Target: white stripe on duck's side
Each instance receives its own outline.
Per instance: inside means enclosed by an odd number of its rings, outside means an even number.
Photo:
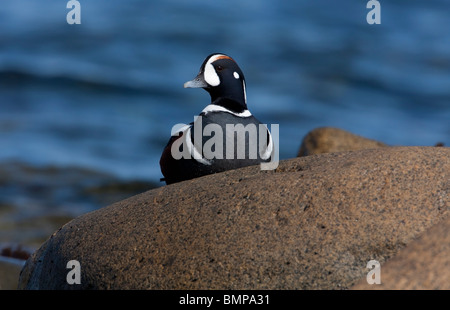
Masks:
[[[186,145],[191,156],[191,158],[195,159],[198,162],[204,165],[211,165],[211,162],[203,157],[199,152],[195,146],[196,145],[193,145],[191,138],[191,128],[193,127],[189,127],[185,132],[184,134],[186,141]]]
[[[272,156],[273,150],[273,145],[272,136],[270,132],[266,127],[268,135],[269,135],[269,143],[266,148],[263,154],[261,155],[260,153],[260,155],[263,160],[267,160]]]
[[[186,144],[187,150],[189,152],[190,158],[194,159],[198,162],[205,165],[211,165],[210,161],[202,157],[198,150],[192,142],[191,137],[191,130],[192,126],[190,123],[189,125],[185,125],[181,127],[172,128],[172,136],[175,136],[182,132],[182,136],[181,139],[184,139]]]

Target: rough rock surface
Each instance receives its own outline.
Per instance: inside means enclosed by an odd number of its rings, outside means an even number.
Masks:
[[[395,256],[380,267],[380,285],[372,284],[370,286],[365,278],[352,288],[356,290],[365,290],[369,289],[380,290],[384,289],[389,290],[403,290],[407,289],[420,290],[450,290],[450,216],[446,219],[435,225],[418,238],[410,243]]]
[[[310,131],[304,138],[297,155],[297,157],[318,154],[335,152],[352,151],[384,147],[388,145],[377,141],[362,137],[341,129],[329,127],[322,127]]]
[[[30,258],[21,273],[19,288],[39,289],[339,289],[350,288],[367,274],[366,263],[374,258],[381,263],[392,257],[408,243],[447,215],[450,208],[448,195],[450,190],[450,149],[443,147],[390,147],[368,150],[301,157],[281,162],[276,171],[261,171],[259,166],[242,168],[154,189],[74,219],[52,235]],[[71,260],[79,260],[81,267],[81,284],[68,285],[66,263]]]

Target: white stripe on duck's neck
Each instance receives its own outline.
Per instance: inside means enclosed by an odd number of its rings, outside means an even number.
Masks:
[[[222,106],[214,104],[209,104],[209,105],[205,107],[202,111],[202,113],[206,113],[205,114],[213,112],[225,112],[229,113],[238,117],[248,117],[252,116],[251,112],[248,110],[247,109],[242,112],[236,113],[238,112],[234,112]]]

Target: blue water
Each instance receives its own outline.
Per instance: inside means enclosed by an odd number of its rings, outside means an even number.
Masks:
[[[280,159],[295,157],[305,133],[320,126],[334,126],[393,145],[433,145],[439,141],[450,146],[450,2],[446,0],[412,1],[381,1],[381,25],[368,25],[366,21],[366,0],[275,1],[127,0],[81,0],[81,25],[68,25],[66,21],[66,0],[0,0],[0,163],[13,159],[32,165],[75,166],[111,173],[119,178],[157,180],[162,176],[159,169],[159,157],[174,124],[191,122],[210,100],[204,90],[183,89],[183,83],[195,76],[205,56],[213,52],[227,53],[236,59],[246,76],[249,108],[262,122],[280,125]]]

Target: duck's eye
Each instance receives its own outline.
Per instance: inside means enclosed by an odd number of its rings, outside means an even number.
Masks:
[[[221,71],[224,69],[222,66],[218,65],[216,68],[216,71],[220,72]]]

